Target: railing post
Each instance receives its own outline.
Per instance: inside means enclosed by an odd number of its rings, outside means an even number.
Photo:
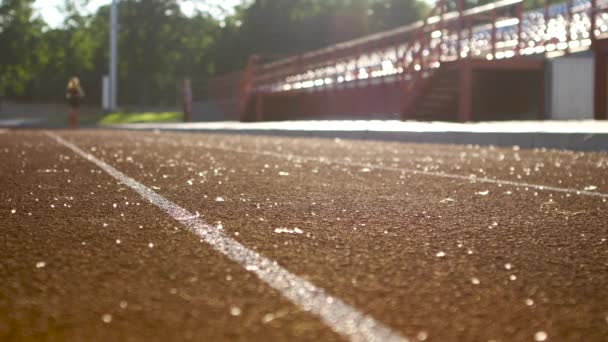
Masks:
[[[356,101],[354,98],[352,102],[355,106],[355,108],[354,112],[357,112],[357,110],[360,110],[361,92],[361,86],[360,71],[361,67],[360,65],[362,53],[362,50],[360,44],[357,48],[357,52],[356,67],[355,73],[356,77],[355,84],[355,89],[353,92],[355,95]]]
[[[370,70],[367,66],[364,66],[365,73],[368,77],[363,80],[364,83],[361,88],[360,97],[363,98],[365,97],[365,94],[369,93],[371,86],[371,82],[372,80]],[[363,51],[366,56],[370,56],[371,54],[373,43],[368,43],[363,46]],[[369,101],[361,101],[359,105],[362,114],[366,114],[366,107],[369,106]]]
[[[338,110],[337,110],[339,102],[338,101],[339,82],[338,81],[338,53],[335,47],[332,51],[332,56],[334,68],[334,74],[332,80],[332,86],[333,84],[331,100],[332,115],[338,115]]]
[[[310,95],[309,93],[310,101],[310,105],[307,107],[310,108],[310,115],[316,118],[319,114],[319,107],[320,109],[319,100],[319,93],[320,91],[316,85],[315,82],[317,78],[317,68],[318,68],[317,64],[320,58],[316,55],[311,58],[310,66],[310,70],[312,70],[312,76],[313,74],[312,80],[313,84],[310,88]]]
[[[567,19],[566,38],[566,42],[568,46],[566,50],[569,54],[570,50],[570,42],[572,38],[571,29],[572,25],[571,24],[573,15],[572,14],[572,4],[573,6],[572,0],[568,0],[567,3]]]
[[[292,98],[295,103],[299,103],[299,101],[302,97],[301,92],[302,94],[302,86],[303,80],[302,76],[303,72],[303,60],[304,58],[302,54],[298,54],[297,56],[295,68],[296,70],[296,77],[294,85],[297,83],[301,86],[296,89],[293,89],[294,93]],[[294,111],[294,115],[300,116],[303,109],[301,105],[297,105]]]
[[[457,60],[461,59],[462,43],[463,16],[464,4],[464,0],[458,0],[457,5],[458,14],[457,33]]]
[[[549,7],[548,0],[544,0],[544,15],[545,31],[544,29],[545,38],[543,43],[545,47],[547,46],[549,41],[547,38],[547,37],[549,30]]]
[[[428,20],[428,16],[424,21],[422,28],[420,29],[419,40],[419,50],[417,54],[418,60],[419,70],[415,70],[416,62],[417,64],[416,58],[412,57],[412,63],[414,63],[414,71],[417,71],[413,74],[417,77],[418,75],[418,71],[422,71],[424,59],[424,55],[426,40],[425,29],[427,26]],[[411,86],[415,81],[414,76],[409,81]],[[430,39],[429,41],[429,49],[430,47]],[[430,54],[430,48],[429,50],[429,56]]]
[[[523,24],[523,2],[520,2],[517,6],[517,17],[518,21],[517,30],[518,30],[517,37],[517,43],[515,49],[515,55],[517,56],[521,55],[522,42]]]
[[[355,82],[355,86],[358,90],[360,86],[360,74],[359,76],[360,70],[360,63],[362,54],[360,45],[359,47],[358,45],[356,52],[356,54],[355,73],[356,77]]]
[[[297,65],[298,61],[297,57],[298,56],[294,57],[289,66],[289,70],[288,71],[289,75],[286,76],[289,76],[297,75]],[[293,91],[293,87],[290,83],[290,86],[292,86],[290,90],[287,91]],[[292,83],[294,83],[295,79],[293,79]]]
[[[590,17],[590,38],[592,42],[592,44],[595,42],[596,38],[595,34],[596,26],[597,0],[591,0]]]
[[[426,35],[425,35],[423,30],[421,41],[421,50],[419,63],[419,67],[420,67],[417,73],[416,74],[416,78],[424,69],[425,65],[425,61],[431,58],[432,56],[431,51],[431,44],[432,36]],[[425,52],[424,54],[427,44],[428,46],[428,56],[429,57],[425,58]]]
[[[269,87],[270,87],[270,91],[268,92],[273,92],[274,90],[272,89],[275,85],[279,81],[281,73],[281,65],[280,64],[272,68],[269,72],[268,88]]]
[[[255,87],[255,74],[259,57],[258,55],[251,55],[249,59],[247,66],[245,69],[243,77],[241,81],[238,97],[238,115],[241,120],[242,121],[246,120],[247,112],[247,106],[250,95],[254,93]]]
[[[441,34],[439,38],[439,43],[437,48],[438,52],[437,61],[441,62],[441,60],[443,52],[443,46],[445,37],[444,36],[445,23],[444,19],[445,7],[445,0],[440,0],[439,7],[440,5],[440,13],[439,30]]]
[[[382,54],[383,56],[381,64],[382,71],[381,80],[382,89],[383,97],[383,109],[384,113],[388,113],[389,111],[389,98],[387,95],[388,93],[387,88],[387,83],[386,79],[387,75],[384,72],[384,67],[382,64],[385,60],[389,60],[388,59],[386,55],[387,50],[385,47]],[[390,46],[390,40],[387,40],[387,46]]]
[[[401,67],[401,71],[398,75],[398,83],[402,85],[405,83],[406,60],[406,56],[408,49],[408,45],[406,45],[406,48],[402,56],[399,55],[399,43],[395,46],[396,60],[396,65],[398,70],[400,66]]]
[[[301,86],[303,79],[302,80],[303,68],[303,58],[302,54],[298,54],[296,67],[297,71],[296,72],[299,77],[300,75],[300,79],[299,81]],[[301,87],[300,88],[301,90]]]
[[[335,54],[332,49],[332,53],[328,53],[327,59],[330,61],[325,66],[326,71],[324,75],[324,85],[326,93],[325,102],[325,108],[326,114],[330,114],[333,115],[333,105],[331,105],[331,99],[335,97],[334,89],[330,88],[330,84],[327,84],[326,80],[331,79],[328,70],[333,66],[334,70],[336,68],[335,59]],[[334,82],[332,81],[331,85],[333,86]]]
[[[468,32],[468,46],[469,50],[467,56],[468,58],[472,58],[473,56],[473,25],[472,18],[469,17],[467,20]]]
[[[496,35],[497,31],[496,28],[496,24],[497,16],[496,9],[493,9],[492,12],[491,18],[492,22],[491,39],[491,49],[492,59],[495,59],[496,55]]]

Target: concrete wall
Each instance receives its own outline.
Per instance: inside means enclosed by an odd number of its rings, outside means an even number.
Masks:
[[[549,101],[548,111],[550,119],[593,119],[594,67],[594,60],[592,55],[588,54],[564,57],[553,59],[548,62],[549,84],[548,83]]]
[[[473,121],[533,120],[541,118],[541,108],[543,104],[543,95],[542,91],[544,79],[542,70],[481,70],[473,72]]]

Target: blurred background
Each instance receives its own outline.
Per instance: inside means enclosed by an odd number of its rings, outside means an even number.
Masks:
[[[118,123],[129,119],[123,113],[137,113],[136,121],[181,121],[184,79],[191,80],[194,121],[278,119],[311,117],[295,114],[300,108],[309,108],[318,117],[328,118],[339,112],[345,117],[368,105],[357,117],[394,118],[403,107],[402,83],[422,66],[423,77],[431,79],[428,73],[450,60],[464,58],[496,59],[522,56],[529,47],[533,54],[542,53],[543,63],[551,45],[571,57],[583,46],[584,70],[594,64],[589,49],[592,39],[606,33],[605,22],[597,23],[598,31],[589,39],[590,8],[596,11],[596,1],[513,0],[445,0],[440,2],[407,0],[116,0],[118,16],[118,108],[113,108],[114,116],[103,116],[103,77],[109,74],[111,0],[0,0],[0,77],[1,115],[21,118],[44,116],[47,122],[60,124],[65,121],[65,88],[69,77],[78,76],[86,93],[81,111],[83,124]],[[472,108],[458,119],[428,114],[425,118],[453,120],[548,118],[548,111],[568,113],[569,118],[593,117],[592,96],[564,101],[563,93],[572,93],[570,72],[581,70],[580,57],[563,65],[539,66],[535,74],[513,67],[520,74],[488,73],[474,78]],[[307,83],[291,81],[313,73],[310,83],[318,90],[339,89],[338,82],[372,87],[378,84],[364,79],[380,76],[382,84],[393,82],[396,86],[367,91],[366,99],[377,99],[378,104],[365,104],[341,108],[312,95],[301,101],[293,97],[288,107],[283,99],[273,95],[266,98],[265,116],[253,113],[261,104],[250,93],[243,95],[243,81],[251,69],[251,56],[261,56],[256,70],[267,70],[266,80],[280,75],[281,83],[249,81],[254,93],[284,91]],[[467,21],[450,19],[428,30],[412,29],[407,26],[430,16],[439,3],[441,14],[481,8],[471,13],[468,23],[477,26],[466,29]],[[319,59],[308,58],[302,72],[293,60],[284,62],[285,68],[276,67],[272,62],[328,47],[335,46]],[[443,112],[457,112],[454,98],[463,97],[455,87],[444,95]],[[512,100],[501,101],[501,95],[510,89],[521,89],[517,98],[525,101],[521,108],[511,108]],[[436,82],[453,82],[457,77],[437,72]],[[593,70],[580,81],[591,90]],[[416,64],[416,53],[430,56],[426,63]],[[489,84],[502,86],[485,95],[481,93]],[[335,44],[358,39],[366,40],[346,47]],[[331,70],[321,64],[341,56]],[[422,82],[409,82],[419,87],[410,94],[428,88]],[[354,93],[342,103],[350,103],[362,97]],[[601,21],[599,10],[591,16]],[[556,74],[564,80],[555,84]],[[391,56],[387,49],[395,50]]]
[[[175,109],[178,101],[179,81],[186,77],[191,78],[196,99],[205,98],[208,81],[214,76],[242,69],[252,53],[287,55],[309,50],[405,24],[419,19],[428,7],[427,3],[415,0],[268,0],[246,1],[231,0],[189,1],[167,0],[120,0],[119,5],[119,81],[118,96],[122,109],[150,110]],[[60,104],[64,102],[64,92],[68,79],[74,75],[79,76],[87,95],[83,102],[89,111],[97,112],[102,100],[102,77],[107,74],[109,53],[109,25],[110,1],[44,0],[1,0],[0,12],[0,91],[3,95],[5,110],[8,102]],[[30,105],[25,111],[30,112],[35,109]],[[62,111],[51,106],[51,112]]]

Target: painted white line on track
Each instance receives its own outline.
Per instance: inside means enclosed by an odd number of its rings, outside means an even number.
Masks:
[[[249,151],[218,146],[204,145],[205,144],[196,146],[212,149],[240,153],[274,157],[291,160],[294,159],[354,167],[365,167],[365,168],[400,172],[409,174],[420,175],[460,180],[477,183],[485,183],[508,186],[529,188],[544,191],[567,193],[602,198],[608,198],[608,193],[597,192],[567,188],[511,181],[461,175],[438,172],[422,171],[413,169],[384,166],[380,166],[363,163],[346,162],[333,160],[323,157],[309,157],[290,154],[285,154],[267,151]]]
[[[110,175],[136,192],[151,203],[185,226],[192,232],[200,237],[214,249],[256,275],[267,284],[278,291],[296,305],[320,317],[323,322],[335,332],[348,338],[352,341],[410,341],[376,320],[370,316],[362,313],[337,298],[331,296],[322,289],[279,266],[277,262],[268,259],[251,250],[181,207],[161,196],[149,188],[124,174],[113,167],[53,133],[46,134],[85,159],[93,163]]]

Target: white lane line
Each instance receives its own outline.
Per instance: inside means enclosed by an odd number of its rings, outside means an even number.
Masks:
[[[46,134],[85,159],[93,163],[110,175],[136,192],[151,203],[185,226],[192,232],[201,238],[217,251],[223,254],[249,271],[255,274],[263,281],[304,310],[309,311],[320,317],[324,323],[337,333],[342,335],[353,341],[410,341],[376,320],[370,316],[362,313],[339,299],[331,296],[322,289],[279,266],[278,263],[262,256],[246,247],[205,222],[183,208],[159,195],[152,190],[71,143],[53,133]]]
[[[453,179],[471,182],[484,183],[517,187],[529,188],[544,191],[567,193],[602,198],[608,198],[608,193],[597,192],[567,188],[512,181],[468,176],[438,172],[422,171],[413,169],[384,166],[380,166],[363,163],[346,162],[334,160],[323,157],[309,157],[290,154],[285,154],[267,151],[248,151],[220,146],[214,146],[203,144],[195,146],[211,149],[221,150],[223,151],[274,157],[291,160],[295,159],[309,161],[355,167],[365,167],[365,168],[400,172],[409,174],[429,176],[443,178]]]

